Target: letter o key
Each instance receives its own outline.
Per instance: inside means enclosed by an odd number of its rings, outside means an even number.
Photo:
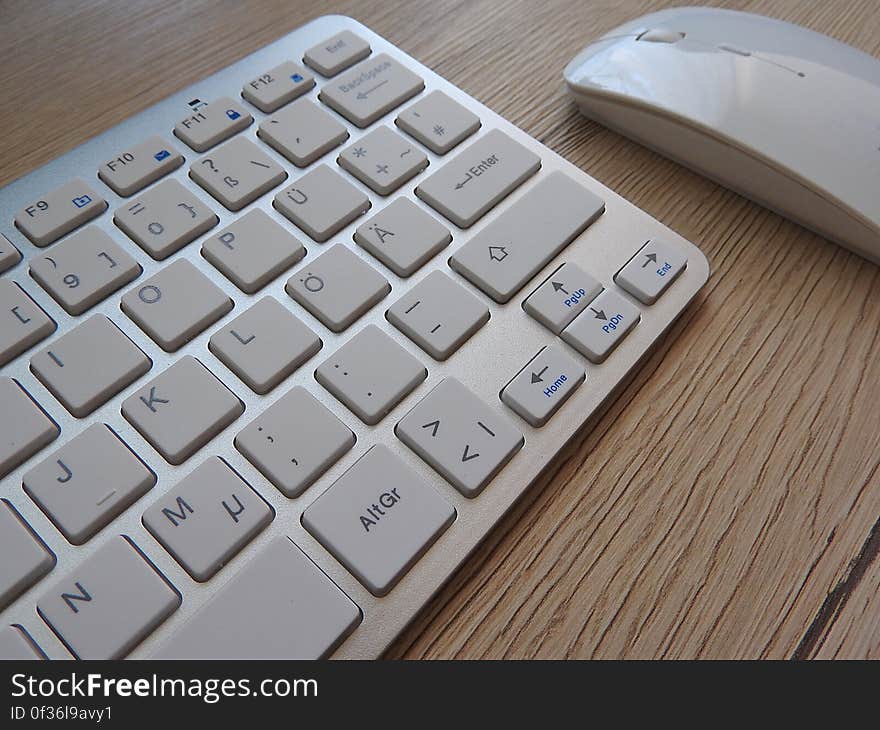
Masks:
[[[147,304],[152,304],[158,302],[161,298],[162,294],[160,289],[153,285],[146,285],[141,288],[138,293],[138,296],[140,300]]]

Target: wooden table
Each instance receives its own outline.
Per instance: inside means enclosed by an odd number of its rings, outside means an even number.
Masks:
[[[586,42],[625,20],[674,2],[641,0],[560,0],[489,2],[458,0],[325,2],[176,0],[11,0],[0,4],[0,184],[6,183],[158,100],[249,53],[317,15],[336,11],[356,17],[702,248],[714,268],[710,282],[630,386],[591,431],[583,434],[387,653],[392,657],[880,657],[880,406],[880,281],[877,267],[578,115],[562,88],[561,69]],[[789,19],[880,56],[880,17],[875,0],[734,0],[714,4]]]

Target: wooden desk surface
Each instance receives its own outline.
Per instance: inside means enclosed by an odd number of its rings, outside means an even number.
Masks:
[[[658,0],[556,0],[499,2],[455,0],[325,2],[177,0],[12,0],[0,4],[0,184],[6,183],[158,100],[249,53],[318,15],[336,11],[356,17],[702,248],[714,268],[708,286],[626,391],[591,432],[584,433],[514,511],[388,652],[393,657],[880,657],[880,414],[876,390],[880,377],[880,285],[877,267],[578,115],[562,89],[561,69],[585,42],[627,19],[675,3]],[[754,11],[800,23],[880,57],[880,21],[875,0],[734,0],[709,4]]]

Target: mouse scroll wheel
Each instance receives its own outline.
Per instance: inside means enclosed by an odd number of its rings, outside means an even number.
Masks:
[[[660,28],[645,31],[636,37],[636,41],[644,41],[658,43],[676,43],[685,38],[686,33]]]

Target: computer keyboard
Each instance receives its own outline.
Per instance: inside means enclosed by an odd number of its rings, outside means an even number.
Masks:
[[[328,15],[302,28],[104,133],[0,191],[0,658],[286,658],[379,656],[583,425],[624,382],[707,280],[709,268],[701,251],[353,19]]]

